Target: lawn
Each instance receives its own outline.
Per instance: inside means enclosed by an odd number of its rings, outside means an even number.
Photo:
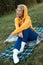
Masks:
[[[12,43],[7,44],[3,43],[4,41],[15,28],[14,24],[15,12],[12,13],[7,15],[5,15],[1,17],[0,18],[0,54],[2,52],[6,49],[14,43]],[[43,42],[41,42],[35,49],[35,50],[32,55],[31,57],[27,58],[27,60],[19,63],[16,65],[43,65]],[[43,27],[43,3],[29,7],[29,14],[32,20],[33,27],[34,26]],[[11,60],[12,61],[9,60],[0,58],[0,65],[14,65],[13,61]]]

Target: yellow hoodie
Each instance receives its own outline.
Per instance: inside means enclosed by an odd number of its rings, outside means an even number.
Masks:
[[[28,10],[26,5],[22,5],[24,6],[24,18],[23,16],[22,20],[18,17],[15,18],[15,23],[16,29],[11,33],[13,34],[17,34],[21,32],[26,29],[30,28],[36,32],[36,31],[33,27],[31,21],[30,16],[28,16]]]

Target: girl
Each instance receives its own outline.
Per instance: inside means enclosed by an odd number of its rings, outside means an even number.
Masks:
[[[26,5],[22,4],[21,4],[17,6],[16,13],[15,24],[16,28],[15,31],[12,32],[10,36],[13,36],[17,34],[18,35],[18,39],[14,45],[13,56],[13,60],[15,64],[19,62],[19,59],[17,55],[22,52],[23,52],[24,48],[24,46],[25,46],[27,42],[36,40],[38,36],[37,31],[33,28],[31,20],[29,16],[28,15],[28,10]]]

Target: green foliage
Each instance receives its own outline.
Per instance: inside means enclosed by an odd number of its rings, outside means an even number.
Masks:
[[[15,0],[0,0],[0,15],[2,15],[7,12],[10,12],[15,9]]]
[[[26,4],[28,6],[32,6],[32,5],[37,3],[38,1],[38,3],[43,2],[43,0],[0,0],[0,16],[9,12],[9,13],[16,10],[14,9],[16,8],[18,4]]]

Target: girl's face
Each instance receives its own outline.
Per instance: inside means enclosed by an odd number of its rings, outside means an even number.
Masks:
[[[23,10],[19,7],[17,7],[16,12],[16,16],[21,18],[22,16],[23,18]]]

